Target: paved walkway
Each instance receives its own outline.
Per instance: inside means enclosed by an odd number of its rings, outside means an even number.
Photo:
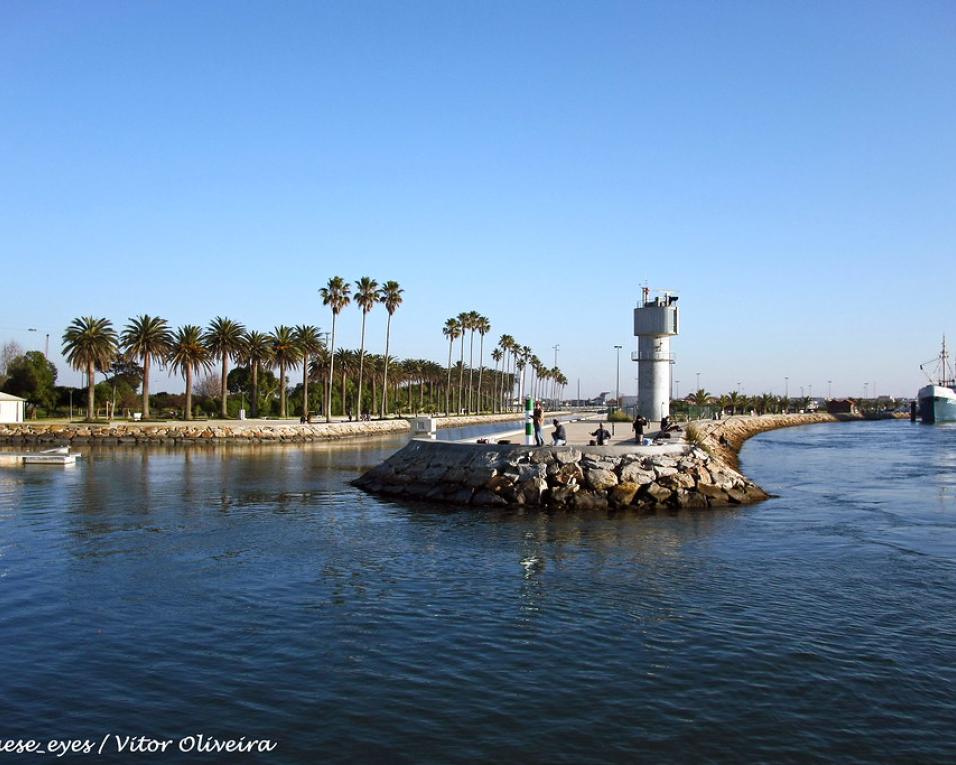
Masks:
[[[622,447],[643,454],[683,452],[686,447],[683,433],[674,433],[669,441],[657,446],[638,446],[635,441],[631,423],[613,423],[603,421],[599,415],[573,415],[569,417],[558,417],[559,421],[564,424],[567,436],[568,445],[579,446],[587,446],[594,439],[593,432],[597,430],[602,421],[606,429],[612,433],[611,439],[605,442],[605,446]],[[523,443],[524,428],[517,430],[512,429],[484,436],[490,443],[506,438],[513,443]],[[553,421],[554,415],[545,414],[543,431],[546,446],[552,444]],[[653,422],[644,430],[647,435],[656,435],[659,428],[659,422]],[[460,443],[475,443],[476,437],[462,439]]]

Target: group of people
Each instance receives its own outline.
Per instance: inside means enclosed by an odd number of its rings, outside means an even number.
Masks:
[[[536,401],[535,406],[532,412],[532,419],[534,431],[535,445],[540,447],[545,445],[543,433],[543,410],[541,401]],[[556,418],[552,420],[555,429],[552,432],[552,443],[556,446],[566,445],[567,441],[567,436],[565,426]]]
[[[532,419],[535,445],[540,447],[545,445],[543,433],[543,410],[541,401],[536,401],[532,414]],[[556,418],[552,420],[555,429],[551,432],[553,446],[567,445],[567,436],[565,426]],[[635,443],[642,444],[644,437],[644,429],[650,422],[638,414],[631,425],[635,435]],[[593,445],[603,446],[611,439],[612,435],[606,428],[602,421],[597,430],[590,434],[594,439]]]

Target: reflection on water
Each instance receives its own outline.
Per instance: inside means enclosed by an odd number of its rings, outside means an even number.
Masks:
[[[905,422],[814,426],[765,434],[748,443],[742,455],[746,471],[780,497],[758,506],[720,511],[666,514],[479,511],[380,500],[353,489],[348,481],[398,448],[405,438],[292,446],[87,449],[74,470],[35,466],[0,470],[0,701],[9,733],[42,737],[121,732],[176,737],[195,732],[271,737],[281,744],[269,762],[658,761],[948,761],[956,747],[952,721],[956,675],[954,595],[956,429],[914,427]]]

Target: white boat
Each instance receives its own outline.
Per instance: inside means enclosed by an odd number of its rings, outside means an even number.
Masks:
[[[936,381],[924,386],[919,389],[917,396],[919,417],[922,422],[928,424],[943,422],[956,422],[956,383],[949,365],[947,349],[944,335],[941,352],[937,358]],[[923,364],[920,368],[925,371]]]

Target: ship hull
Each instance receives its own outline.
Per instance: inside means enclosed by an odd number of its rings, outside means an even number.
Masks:
[[[956,422],[956,393],[951,388],[937,385],[931,385],[921,388],[918,394],[919,416],[922,422],[928,424],[947,422]]]

